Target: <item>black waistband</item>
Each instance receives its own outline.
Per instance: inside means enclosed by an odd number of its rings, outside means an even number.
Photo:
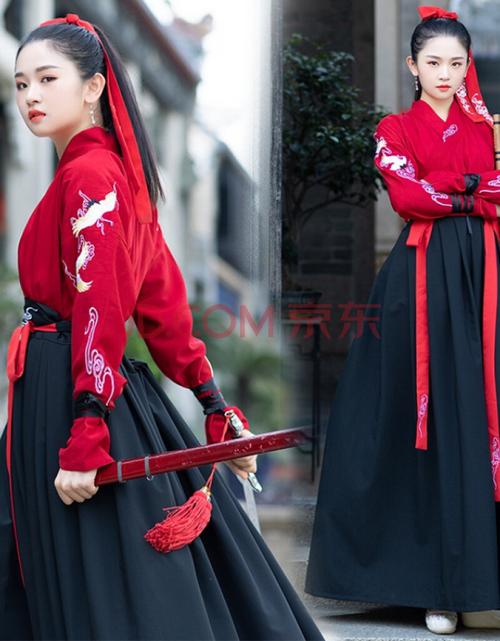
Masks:
[[[22,321],[24,323],[31,321],[35,326],[44,325],[55,323],[56,327],[59,331],[71,331],[71,320],[66,320],[61,318],[60,314],[48,306],[32,299],[25,297],[24,310]]]

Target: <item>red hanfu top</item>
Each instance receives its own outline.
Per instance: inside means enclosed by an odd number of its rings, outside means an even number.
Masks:
[[[406,244],[416,248],[416,448],[427,450],[427,425],[429,394],[429,345],[427,308],[426,253],[434,222],[444,217],[474,215],[483,217],[484,249],[483,346],[483,364],[485,396],[495,500],[500,502],[500,445],[498,411],[495,376],[495,336],[497,305],[497,265],[495,236],[500,240],[499,225],[495,204],[500,204],[500,170],[494,170],[494,148],[492,128],[486,121],[475,122],[464,113],[457,101],[460,97],[455,95],[446,122],[422,99],[414,101],[410,109],[399,114],[391,114],[381,120],[375,132],[376,148],[375,162],[385,181],[393,208],[405,220],[412,221]],[[451,194],[465,192],[465,173],[480,173],[481,179],[474,193],[474,210],[470,213],[452,213]]]
[[[77,133],[69,142],[59,161],[53,181],[29,218],[20,240],[18,254],[20,284],[25,296],[47,305],[72,322],[71,333],[73,398],[85,391],[94,394],[112,410],[127,381],[118,371],[126,345],[125,321],[132,315],[154,359],[164,374],[180,385],[191,388],[212,379],[213,374],[204,343],[192,335],[192,318],[182,274],[164,239],[154,207],[153,223],[141,223],[132,208],[132,198],[122,160],[113,134],[97,125]],[[59,451],[61,469],[88,471],[114,461],[109,454],[109,433],[105,419],[97,417],[79,417],[74,420],[67,446]]]

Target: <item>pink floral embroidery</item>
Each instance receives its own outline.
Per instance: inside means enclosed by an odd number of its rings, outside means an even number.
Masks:
[[[111,368],[105,365],[104,359],[102,355],[96,348],[91,349],[91,345],[94,337],[95,331],[99,318],[97,309],[94,307],[89,307],[89,314],[90,318],[84,334],[88,336],[85,351],[85,361],[87,374],[94,376],[95,388],[98,393],[102,393],[106,378],[110,378],[111,390],[106,404],[108,404],[113,396],[115,388],[114,379]]]
[[[466,87],[464,82],[457,91],[456,95],[460,102],[464,110],[469,113],[473,113],[473,110],[468,100],[467,92]]]
[[[491,460],[492,472],[495,491],[497,488],[497,483],[496,479],[497,475],[497,471],[500,465],[500,442],[497,437],[493,437],[491,441],[491,449],[492,447],[491,455]]]
[[[417,425],[419,434],[421,437],[423,436],[422,431],[422,426],[423,420],[427,412],[428,404],[428,395],[423,393],[420,397],[420,400],[418,412],[418,421]]]
[[[481,115],[491,124],[493,124],[493,119],[484,103],[484,101],[478,98],[476,93],[470,98],[473,104],[477,113]]]
[[[487,185],[495,187],[500,187],[500,173],[495,179],[488,181]],[[486,189],[482,189],[477,191],[480,193],[484,193],[482,192],[491,193],[496,193],[500,191],[500,189],[494,189],[490,190]]]
[[[464,110],[468,113],[474,113],[474,110],[488,122],[493,125],[493,118],[489,113],[483,101],[475,94],[469,99],[466,88],[465,83],[462,84],[456,92],[456,95],[460,102]],[[470,106],[471,101],[475,109]]]
[[[442,206],[447,206],[452,207],[451,201],[448,195],[444,193],[437,192],[431,184],[423,179],[419,180],[416,177],[416,170],[411,160],[405,156],[393,154],[387,145],[386,140],[382,137],[374,136],[377,143],[375,158],[379,160],[381,167],[387,167],[401,177],[412,181],[420,185],[431,197],[433,201]],[[440,202],[444,200],[447,202]]]
[[[443,133],[442,138],[443,142],[445,142],[447,138],[455,134],[458,130],[458,126],[455,124],[451,124]]]

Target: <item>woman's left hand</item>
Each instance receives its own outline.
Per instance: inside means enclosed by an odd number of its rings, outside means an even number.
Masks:
[[[95,486],[94,482],[98,469],[87,471],[72,471],[60,469],[55,479],[54,484],[61,500],[67,505],[69,505],[76,501],[81,503],[87,499],[92,498],[97,492],[100,486]]]
[[[256,473],[257,469],[257,455],[250,455],[226,461],[225,462],[232,471],[246,481],[250,472]],[[254,436],[248,429],[243,429],[239,438],[242,438]]]

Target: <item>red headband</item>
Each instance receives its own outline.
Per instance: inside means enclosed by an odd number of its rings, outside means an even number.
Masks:
[[[109,57],[93,25],[89,22],[81,20],[77,14],[69,13],[63,18],[52,19],[41,23],[39,27],[65,23],[82,27],[94,34],[100,43],[106,63],[107,73],[107,93],[114,127],[120,146],[123,160],[134,202],[134,207],[137,218],[142,223],[152,223],[152,205],[145,177],[140,154],[134,130]]]
[[[486,121],[489,125],[493,127],[493,118],[489,113],[481,94],[474,59],[470,47],[468,52],[470,63],[464,82],[457,91],[455,96],[463,112],[475,122],[479,122]],[[435,18],[444,18],[452,20],[458,20],[458,15],[454,12],[449,12],[439,7],[433,6],[420,6],[417,9],[423,22],[424,21]]]

